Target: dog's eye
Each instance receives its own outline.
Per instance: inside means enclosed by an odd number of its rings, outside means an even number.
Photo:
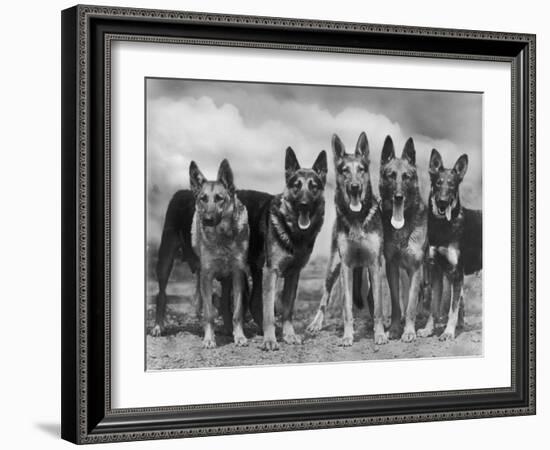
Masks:
[[[200,201],[206,203],[208,200],[208,196],[206,194],[202,194],[204,195],[200,196]]]
[[[219,203],[220,202],[224,200],[224,197],[218,194],[217,193],[214,197],[215,202]]]
[[[358,166],[357,168],[358,172],[364,172],[365,170],[363,166]]]
[[[310,190],[315,193],[319,190],[319,186],[316,183],[312,182],[310,184]]]
[[[436,183],[437,186],[441,186],[443,183],[441,179],[438,179]]]
[[[350,172],[349,167],[345,166],[340,169],[340,170],[342,174],[348,174]]]
[[[391,179],[396,179],[397,175],[396,172],[391,172],[387,174],[387,177]]]
[[[301,188],[302,184],[302,182],[300,181],[296,181],[293,186],[293,189],[298,190]]]
[[[403,173],[402,178],[404,180],[408,180],[410,178],[409,174],[405,173]]]

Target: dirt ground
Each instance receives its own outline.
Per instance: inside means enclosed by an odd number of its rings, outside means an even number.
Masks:
[[[470,356],[482,356],[482,319],[481,278],[476,275],[466,277],[464,290],[465,306],[465,328],[458,331],[454,341],[439,342],[438,336],[443,330],[443,324],[436,331],[435,337],[418,338],[412,343],[404,343],[397,340],[378,346],[373,343],[372,321],[366,308],[354,311],[355,325],[355,340],[353,346],[344,348],[339,345],[343,329],[340,300],[333,301],[328,309],[323,330],[315,335],[307,334],[306,329],[316,312],[321,294],[322,280],[315,277],[304,277],[300,283],[294,318],[295,331],[303,337],[302,345],[288,345],[280,341],[280,350],[267,352],[260,349],[262,338],[256,325],[249,319],[245,325],[245,333],[249,341],[248,347],[236,347],[232,341],[232,336],[224,332],[221,317],[216,320],[216,333],[217,349],[202,349],[202,324],[196,314],[194,300],[194,285],[191,280],[169,284],[167,312],[167,331],[165,336],[157,337],[147,335],[146,360],[147,370],[159,370],[193,368],[288,364],[347,361]],[[147,308],[147,332],[154,324],[156,283],[152,282],[148,285]],[[417,329],[423,326],[428,315],[419,306]],[[384,299],[390,298],[387,286],[384,290]],[[389,315],[389,304],[386,310]]]

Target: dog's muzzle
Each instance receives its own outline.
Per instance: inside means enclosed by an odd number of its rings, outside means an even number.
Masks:
[[[360,197],[361,192],[359,183],[352,183],[348,191],[348,195],[350,199],[349,207],[351,211],[356,212],[360,212],[362,208],[362,205]]]
[[[404,197],[400,194],[394,195],[391,221],[391,225],[396,229],[401,229],[404,225],[405,222],[404,217]]]
[[[309,206],[307,203],[300,203],[298,207],[298,225],[301,230],[305,230],[309,228],[311,224]]]

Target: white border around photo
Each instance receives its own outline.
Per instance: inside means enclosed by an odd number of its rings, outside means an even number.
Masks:
[[[500,387],[509,386],[511,377],[511,225],[509,220],[502,220],[511,210],[511,197],[501,193],[511,191],[511,178],[499,175],[511,173],[510,96],[511,84],[510,65],[506,63],[289,51],[115,42],[112,49],[112,293],[111,329],[112,371],[112,408],[122,408],[342,396]],[[144,368],[144,217],[145,213],[144,77],[164,77],[405,88],[480,91],[484,94],[483,161],[484,267],[483,271],[484,357],[380,361],[199,370],[146,372]],[[488,170],[487,161],[498,163],[499,170]]]

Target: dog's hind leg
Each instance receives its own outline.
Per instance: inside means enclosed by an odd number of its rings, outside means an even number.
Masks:
[[[263,291],[263,283],[262,268],[257,266],[252,266],[251,268],[252,288],[249,303],[249,307],[250,311],[255,323],[262,329],[263,319],[262,307],[263,301],[262,297]]]
[[[283,326],[283,340],[288,344],[301,344],[302,340],[295,332],[292,321],[295,301],[296,297],[300,273],[298,272],[284,278],[284,285],[282,295],[282,302],[283,310],[282,314]]]
[[[159,336],[164,333],[165,325],[165,315],[167,298],[166,293],[166,288],[170,274],[172,270],[174,259],[180,243],[179,238],[175,232],[171,230],[165,230],[163,233],[158,256],[156,271],[159,288],[159,292],[156,299],[155,325],[151,331],[151,336]]]
[[[231,335],[233,333],[232,314],[232,310],[231,305],[233,294],[233,281],[231,276],[227,276],[221,280],[221,294],[220,307],[223,319],[224,326],[223,329],[225,334]]]
[[[454,339],[458,320],[460,303],[463,301],[463,283],[464,279],[462,271],[456,269],[449,275],[451,287],[451,299],[450,306],[446,328],[439,338],[443,341]]]
[[[334,284],[338,278],[341,269],[341,265],[338,259],[335,252],[331,252],[329,263],[325,279],[325,283],[323,293],[319,307],[314,318],[307,329],[308,332],[313,334],[319,332],[322,328],[325,314],[330,300],[331,294]]]

